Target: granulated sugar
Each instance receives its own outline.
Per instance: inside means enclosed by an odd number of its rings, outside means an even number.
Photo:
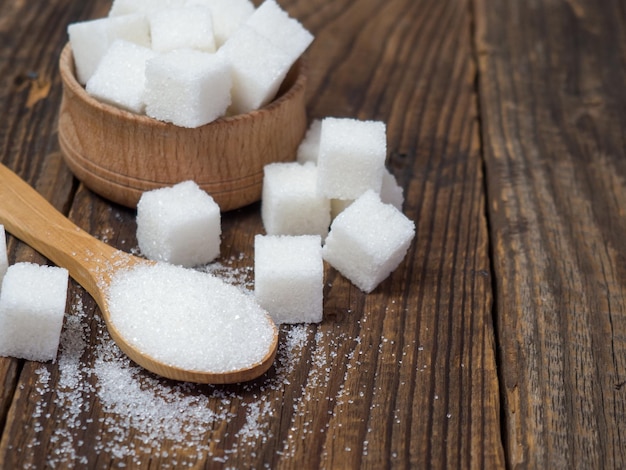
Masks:
[[[274,328],[266,313],[251,297],[241,292],[239,288],[228,284],[212,275],[163,263],[148,266],[138,266],[115,275],[108,292],[108,298],[111,321],[127,342],[142,352],[163,363],[188,370],[215,372],[224,372],[244,369],[261,362],[270,350],[274,335]]]
[[[272,436],[268,421],[258,419],[279,408],[275,400],[282,400],[281,394],[263,392],[280,390],[289,385],[289,378],[295,367],[302,367],[302,351],[313,331],[309,325],[296,325],[283,328],[273,374],[260,384],[240,386],[237,394],[222,387],[170,382],[147,373],[128,359],[111,339],[101,318],[83,304],[79,293],[70,300],[71,310],[66,317],[57,365],[44,365],[36,371],[38,379],[31,391],[31,398],[34,402],[33,422],[37,432],[32,441],[24,444],[26,449],[43,445],[36,437],[51,416],[43,414],[54,407],[57,424],[50,439],[55,452],[47,455],[46,466],[83,468],[90,463],[86,456],[97,452],[100,461],[119,467],[131,467],[149,459],[158,463],[159,468],[176,468],[197,466],[199,461],[226,463],[236,452],[255,452]],[[243,419],[244,423],[234,435],[234,441],[230,446],[216,441],[212,430]],[[245,280],[247,269],[229,268],[227,261],[217,269],[229,280]],[[95,442],[83,442],[85,435],[95,435]],[[50,375],[54,367],[58,367],[58,378]],[[93,415],[101,417],[94,421]],[[84,357],[93,358],[87,362]]]

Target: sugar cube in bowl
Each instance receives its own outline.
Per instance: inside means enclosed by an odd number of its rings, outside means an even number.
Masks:
[[[260,200],[264,166],[269,163],[295,160],[297,148],[305,133],[307,124],[305,104],[306,68],[302,57],[292,66],[274,99],[262,108],[242,114],[224,117],[197,128],[187,128],[164,122],[101,102],[89,95],[77,80],[71,46],[67,44],[60,57],[60,72],[63,84],[63,97],[59,114],[59,142],[66,162],[77,178],[93,191],[114,202],[134,208],[144,191],[170,186],[186,180],[193,180],[214,199],[223,211],[239,208]]]

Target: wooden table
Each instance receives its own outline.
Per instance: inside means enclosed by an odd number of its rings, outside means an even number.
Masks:
[[[229,386],[194,386],[161,380],[130,364],[111,344],[92,299],[72,281],[59,358],[55,364],[0,358],[0,468],[315,468],[428,468],[432,467],[623,468],[626,464],[626,8],[620,0],[280,0],[281,4],[317,37],[309,52],[308,118],[338,116],[384,120],[388,127],[388,165],[406,192],[405,214],[416,222],[416,237],[403,264],[371,294],[365,295],[329,267],[326,272],[324,321],[318,325],[282,327],[278,360],[266,376],[252,383]],[[108,1],[51,0],[46,2],[0,2],[0,159],[80,226],[118,248],[136,250],[134,211],[108,203],[78,183],[63,162],[57,139],[57,115],[62,91],[56,65],[70,22],[102,16],[109,10]],[[223,215],[223,246],[219,272],[250,287],[254,234],[263,232],[258,204]],[[8,237],[9,262],[46,260],[16,239]]]

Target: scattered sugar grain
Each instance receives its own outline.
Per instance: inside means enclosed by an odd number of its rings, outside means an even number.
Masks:
[[[268,352],[274,336],[274,328],[265,311],[249,296],[236,287],[208,274],[162,263],[151,266],[140,266],[121,272],[113,278],[108,294],[111,321],[126,340],[146,354],[169,365],[189,370],[216,372],[225,372],[247,368],[262,361]]]
[[[60,349],[58,385],[48,384],[45,373],[41,375],[41,390],[52,390],[57,396],[38,396],[43,408],[48,399],[60,411],[62,418],[49,441],[55,443],[55,452],[47,457],[47,465],[53,468],[61,466],[84,466],[91,463],[86,456],[95,452],[119,467],[138,465],[148,459],[160,459],[161,468],[180,468],[197,466],[201,459],[218,464],[226,464],[231,456],[240,452],[253,452],[272,437],[269,426],[254,424],[254,419],[276,409],[277,403],[267,401],[266,389],[278,391],[289,385],[291,376],[305,358],[304,349],[309,342],[315,343],[311,363],[315,365],[309,373],[309,384],[324,395],[329,386],[331,366],[326,360],[328,349],[335,350],[349,338],[341,335],[336,338],[308,325],[286,325],[281,328],[282,340],[279,345],[273,373],[262,385],[243,384],[241,391],[251,397],[253,402],[246,402],[243,395],[220,387],[170,382],[153,376],[131,362],[111,339],[101,318],[88,310],[76,294],[63,332]],[[244,423],[236,433],[235,442],[228,447],[214,454],[215,447],[211,430],[219,426],[233,426],[236,421]],[[306,386],[296,399],[293,420],[302,421],[306,401],[324,399],[320,396],[311,397]],[[294,455],[301,442],[295,442],[296,427],[283,442],[285,458]],[[237,268],[229,274],[229,262],[240,263],[233,258],[220,267],[231,281],[243,273]],[[89,449],[82,440],[86,429],[92,429],[96,436]],[[94,421],[92,406],[98,406],[101,418]],[[85,355],[95,356],[94,362],[81,362]],[[32,448],[41,445],[38,439],[28,443]],[[306,432],[327,432],[327,428],[311,429]],[[159,449],[167,441],[168,453]],[[334,397],[325,397],[332,404]]]

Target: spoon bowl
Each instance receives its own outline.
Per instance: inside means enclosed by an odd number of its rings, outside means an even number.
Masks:
[[[30,186],[4,165],[0,164],[0,223],[4,225],[6,230],[38,251],[59,266],[68,269],[69,273],[95,300],[101,311],[111,337],[125,354],[142,367],[158,375],[175,380],[201,383],[222,384],[248,381],[259,377],[271,367],[277,351],[278,330],[267,313],[267,320],[274,330],[273,339],[264,357],[260,361],[245,368],[223,372],[190,370],[166,364],[143,352],[128,342],[111,320],[108,296],[108,290],[117,273],[139,266],[152,266],[155,262],[143,259],[114,248],[90,235],[67,219]]]

